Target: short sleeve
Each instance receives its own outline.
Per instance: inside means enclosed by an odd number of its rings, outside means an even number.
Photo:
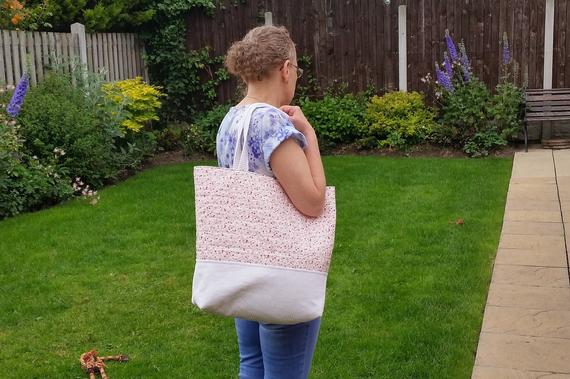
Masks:
[[[304,135],[295,128],[286,114],[277,109],[262,110],[259,114],[259,124],[261,136],[263,160],[265,167],[269,172],[272,172],[270,165],[270,159],[273,152],[282,142],[290,138],[295,139],[303,150],[307,145],[307,141]]]

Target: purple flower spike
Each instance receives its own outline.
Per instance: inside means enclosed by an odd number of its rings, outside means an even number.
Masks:
[[[459,45],[460,51],[460,62],[462,69],[465,82],[469,82],[470,81],[471,73],[471,65],[467,55],[465,46],[463,42],[462,41]]]
[[[449,78],[453,78],[453,68],[452,63],[447,52],[444,52],[444,64],[443,62],[444,68],[446,73]]]
[[[442,71],[437,63],[436,64],[436,75],[437,81],[441,87],[442,86],[446,91],[453,92],[454,89],[451,80],[444,71]]]
[[[11,117],[15,117],[19,114],[29,87],[29,78],[28,74],[24,74],[21,78],[16,87],[13,94],[9,104],[8,105],[6,111]]]
[[[450,35],[448,29],[446,29],[445,34],[445,38],[448,51],[453,62],[456,62],[458,59],[458,55],[456,47],[453,40]]]
[[[507,34],[508,33],[504,32],[502,42],[502,48],[503,62],[504,66],[509,64],[511,59],[510,54],[509,44]]]

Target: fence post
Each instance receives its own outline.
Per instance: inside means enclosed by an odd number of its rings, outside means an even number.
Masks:
[[[273,25],[272,18],[272,12],[265,12],[265,25],[268,26],[268,25],[271,26]]]
[[[406,5],[400,5],[398,9],[398,29],[399,43],[398,47],[399,65],[399,89],[403,92],[407,92],[407,48],[406,37],[407,39],[406,26],[407,17],[406,10]]]
[[[552,81],[553,59],[554,22],[554,11],[555,5],[554,0],[546,0],[545,22],[544,59],[543,89],[552,89]]]
[[[82,75],[85,81],[87,78],[87,73],[88,67],[86,42],[85,27],[83,24],[77,23],[71,24],[71,33],[73,37],[74,45],[74,49],[76,46],[79,50],[77,55],[79,56],[80,60]]]

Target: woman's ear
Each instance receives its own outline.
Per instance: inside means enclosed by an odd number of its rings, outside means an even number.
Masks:
[[[283,64],[280,69],[282,79],[287,83],[289,80],[289,71],[291,67],[290,60],[286,60]]]

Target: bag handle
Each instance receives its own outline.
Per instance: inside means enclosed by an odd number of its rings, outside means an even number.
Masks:
[[[247,138],[250,123],[252,115],[255,109],[262,106],[264,106],[267,104],[259,103],[254,103],[249,105],[241,122],[238,129],[238,139],[236,142],[236,147],[234,155],[233,165],[233,169],[244,171],[248,171],[249,169],[248,159]],[[239,150],[241,141],[241,151]]]

